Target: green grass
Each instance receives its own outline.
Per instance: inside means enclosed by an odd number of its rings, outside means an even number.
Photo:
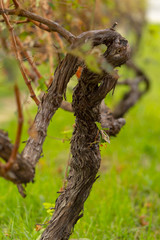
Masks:
[[[160,239],[160,176],[160,115],[159,105],[160,99],[160,87],[159,74],[160,56],[156,57],[160,51],[159,40],[152,38],[152,34],[145,33],[140,52],[136,59],[139,64],[145,71],[151,80],[152,85],[150,92],[141,99],[133,109],[128,112],[126,119],[127,123],[116,138],[111,138],[111,144],[101,148],[102,162],[100,172],[100,177],[96,182],[88,199],[85,204],[84,217],[78,221],[75,227],[71,238],[77,239],[82,238],[86,238],[92,240],[145,240]],[[74,117],[69,113],[62,110],[58,110],[50,125],[44,147],[44,157],[39,161],[36,172],[35,183],[27,185],[27,199],[22,199],[15,186],[1,178],[0,185],[0,239],[26,240],[35,240],[41,233],[34,230],[35,224],[46,222],[50,217],[43,206],[44,202],[54,202],[58,195],[57,192],[62,185],[66,163],[68,158],[69,148],[69,141],[54,140],[54,136],[63,139],[71,138],[71,133],[64,134],[64,131],[71,130],[74,122]],[[8,129],[10,137],[14,139],[16,128],[16,117],[8,123],[3,124],[4,129]],[[26,112],[25,123],[22,140],[27,140],[28,116]],[[114,102],[118,91],[118,87],[113,98]],[[31,110],[31,115],[33,118],[35,110]],[[150,45],[144,45],[150,42]]]

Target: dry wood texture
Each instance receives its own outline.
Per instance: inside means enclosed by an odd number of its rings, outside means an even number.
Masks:
[[[58,240],[68,240],[72,230],[78,219],[83,216],[83,205],[89,194],[93,184],[95,182],[97,173],[100,166],[101,156],[100,158],[99,143],[99,130],[95,122],[100,122],[100,106],[101,102],[105,97],[107,93],[113,89],[117,81],[117,75],[111,74],[105,71],[100,74],[92,73],[84,64],[82,73],[78,83],[74,90],[72,106],[76,117],[75,128],[71,142],[71,148],[72,158],[70,164],[70,171],[68,177],[68,182],[66,187],[56,201],[55,211],[49,225],[42,235],[41,240],[47,239],[49,240],[53,239]],[[95,37],[93,40],[93,46],[104,43],[108,46],[107,50],[104,54],[105,59],[114,67],[119,66],[127,61],[129,56],[129,47],[127,41],[114,31],[103,31],[103,35],[101,31],[99,37],[96,33],[89,35],[91,39],[91,35]],[[111,32],[111,35],[107,34]]]
[[[76,117],[75,127],[71,142],[71,151],[72,157],[70,163],[70,169],[67,180],[67,184],[56,201],[55,210],[49,224],[42,235],[41,240],[68,240],[75,224],[83,215],[83,206],[97,177],[101,159],[99,148],[99,144],[100,132],[95,122],[101,122],[103,126],[108,126],[110,135],[116,135],[125,123],[123,119],[116,120],[109,112],[108,108],[101,103],[109,91],[114,89],[119,76],[114,68],[123,64],[130,58],[130,49],[127,40],[114,30],[114,26],[110,29],[97,30],[85,32],[76,37],[68,31],[55,22],[20,8],[20,5],[17,0],[14,3],[15,9],[12,10],[0,8],[0,14],[7,16],[11,15],[27,17],[26,22],[31,21],[44,30],[57,32],[71,44],[69,52],[59,64],[55,72],[53,81],[49,87],[47,93],[44,94],[38,106],[38,111],[35,117],[34,122],[30,130],[30,136],[21,154],[17,153],[17,157],[10,169],[6,173],[5,178],[17,184],[20,192],[23,196],[23,189],[20,185],[34,180],[35,167],[42,154],[42,149],[45,138],[47,134],[47,129],[51,119],[61,104],[66,91],[67,85],[70,79],[76,72],[80,65],[83,69],[77,85],[74,89],[72,107],[70,105],[70,110],[73,111]],[[91,71],[86,65],[84,61],[73,54],[73,49],[78,48],[89,40],[93,48],[102,44],[106,45],[106,50],[101,57],[109,66],[112,66],[112,71],[108,71],[103,68],[99,74]],[[7,163],[13,148],[7,135],[2,131],[0,131],[0,155]]]

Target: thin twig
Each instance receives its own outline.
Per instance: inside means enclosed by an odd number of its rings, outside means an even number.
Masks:
[[[14,15],[19,16],[25,17],[29,19],[29,20],[33,20],[45,25],[48,26],[50,32],[51,31],[58,32],[61,36],[65,38],[69,43],[73,43],[75,41],[76,37],[70,32],[64,28],[59,24],[56,22],[42,17],[36,14],[21,8],[11,10],[9,9],[5,9],[1,7],[0,12],[0,14]]]
[[[53,51],[52,42],[52,38],[50,33],[48,33],[47,36],[46,41],[47,39],[48,43],[46,47],[47,49],[49,61],[50,72],[49,83],[52,83],[53,79],[53,75],[54,63],[53,58],[54,60],[53,55]]]
[[[13,0],[13,1],[15,8],[19,8],[20,6],[19,2],[17,0]]]
[[[41,23],[37,22],[33,20],[30,20],[33,24],[43,30],[48,31],[46,32],[51,32],[51,30],[45,25]],[[65,52],[64,50],[64,46],[62,41],[57,32],[55,32],[54,35],[56,39],[59,44],[59,45],[63,51],[64,52]],[[50,69],[50,74],[52,74],[53,64],[53,58],[51,53],[53,52],[51,51],[49,51],[49,55]],[[47,85],[50,86],[53,80],[53,76],[50,76],[49,81]],[[55,47],[57,54],[58,52],[58,58],[60,63],[60,58],[57,47],[53,44],[54,48]],[[50,43],[50,34],[48,37]],[[48,44],[49,47],[52,44]]]
[[[21,136],[23,123],[23,117],[22,108],[20,100],[20,96],[19,89],[16,83],[14,87],[14,88],[16,99],[17,106],[18,112],[18,125],[16,137],[15,143],[11,153],[11,155],[8,162],[6,163],[5,168],[7,170],[9,170],[15,161],[16,159],[16,157],[20,143]]]
[[[17,44],[18,44],[21,49],[27,60],[31,66],[33,70],[36,74],[38,78],[42,78],[42,76],[40,72],[38,70],[36,66],[29,55],[27,51],[26,51],[18,37],[16,37]],[[50,74],[49,83],[48,85],[46,84],[47,87],[50,86],[53,80],[53,75],[52,77],[53,71],[53,58],[51,49],[48,48],[50,48],[51,44],[51,40],[50,35],[48,35],[48,39],[47,37],[49,44],[48,43],[47,48],[50,50],[48,51],[49,55],[50,70]],[[50,32],[49,28],[45,25],[35,21],[31,20],[29,21],[31,22],[35,25],[42,29],[47,31]],[[62,47],[63,46],[62,44],[64,43],[61,43]],[[55,33],[55,34],[59,35],[56,33]]]
[[[30,71],[29,70],[25,65],[24,68],[26,75],[27,73],[28,78],[30,78],[32,82],[35,82],[33,83],[37,86],[38,85],[36,81],[36,75]]]
[[[115,31],[115,28],[118,24],[119,23],[115,22],[110,29],[114,31]]]
[[[18,20],[20,21],[10,20],[10,23],[21,24],[29,22],[29,20],[27,19],[23,20]],[[5,22],[5,20],[4,19],[0,19],[0,22]]]
[[[23,20],[16,21],[14,19],[12,22],[16,24],[20,24],[27,23],[30,21],[27,19]]]
[[[31,96],[31,97],[35,102],[38,106],[40,102],[36,96],[31,84],[31,83],[27,77],[27,76],[24,69],[23,64],[21,60],[19,51],[18,50],[15,36],[14,32],[14,28],[13,27],[10,23],[8,16],[7,16],[5,12],[4,14],[4,9],[3,0],[0,0],[0,6],[3,11],[2,15],[6,24],[7,27],[10,33],[13,46],[13,48],[16,58],[18,61],[21,72],[27,86],[30,92]]]
[[[15,84],[14,88],[16,99],[17,108],[18,114],[18,126],[17,130],[15,143],[12,149],[12,150],[11,154],[7,163],[5,164],[0,163],[0,168],[1,172],[5,175],[6,170],[7,172],[11,168],[13,164],[16,160],[17,155],[20,143],[21,136],[23,124],[23,117],[22,108],[20,100],[20,96],[19,89],[17,85],[18,84]]]
[[[41,29],[46,31],[51,32],[51,29],[44,24],[41,23],[33,20],[31,18],[30,21],[31,22],[35,25]]]
[[[38,70],[36,66],[31,58],[31,55],[30,57],[27,51],[22,44],[19,38],[16,36],[16,40],[17,44],[20,48],[26,59],[32,68],[33,70],[36,74],[38,78],[41,78],[42,76],[40,72]]]
[[[55,38],[57,41],[59,45],[63,52],[65,52],[64,47],[63,41],[61,39],[58,33],[55,32],[54,34]]]

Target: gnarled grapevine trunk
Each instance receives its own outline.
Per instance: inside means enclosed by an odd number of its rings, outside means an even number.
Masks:
[[[95,182],[97,173],[100,166],[101,156],[100,158],[99,143],[99,130],[95,122],[100,122],[100,103],[106,95],[115,85],[119,76],[114,71],[114,74],[110,74],[104,71],[100,74],[92,73],[84,64],[82,73],[78,83],[74,90],[72,106],[76,117],[75,127],[71,142],[71,148],[72,158],[70,164],[70,170],[68,178],[68,182],[66,187],[56,201],[55,211],[49,225],[48,226],[42,235],[41,240],[68,240],[73,228],[77,221],[83,214],[83,209],[84,203],[88,196],[94,182]],[[114,66],[118,66],[124,63],[128,58],[128,42],[120,36],[115,39],[110,40],[107,51],[104,54],[105,59]],[[119,49],[122,49],[121,54],[119,54]],[[118,56],[115,55],[118,51]]]
[[[13,28],[10,23],[9,15],[21,16],[26,18],[25,23],[30,21],[38,27],[49,32],[54,31],[58,33],[70,43],[69,52],[64,58],[58,66],[55,72],[54,79],[49,88],[47,93],[45,93],[40,102],[37,113],[35,117],[33,125],[30,131],[30,136],[21,154],[17,153],[13,163],[5,172],[3,164],[0,167],[0,176],[18,185],[20,193],[24,196],[22,185],[34,180],[35,171],[35,167],[42,154],[43,143],[46,137],[48,128],[50,121],[57,110],[62,104],[67,85],[70,79],[76,72],[79,65],[83,67],[82,75],[74,91],[72,106],[68,105],[69,111],[74,111],[76,118],[75,128],[73,134],[71,142],[71,148],[72,158],[70,164],[70,169],[66,188],[62,191],[56,202],[55,211],[48,226],[42,235],[41,239],[67,240],[71,234],[74,225],[83,214],[83,209],[84,203],[89,194],[96,177],[100,165],[101,157],[100,158],[99,144],[100,132],[97,126],[96,122],[101,122],[101,126],[108,129],[107,134],[115,136],[126,122],[121,118],[136,101],[148,90],[149,86],[148,79],[143,77],[143,72],[132,65],[132,68],[136,71],[138,78],[134,83],[127,81],[125,82],[132,87],[130,92],[126,94],[120,103],[112,113],[103,103],[100,108],[101,102],[109,91],[115,87],[118,79],[117,71],[110,73],[103,67],[101,74],[96,74],[88,69],[84,64],[83,60],[74,55],[74,50],[90,40],[92,47],[102,44],[105,44],[107,48],[106,52],[100,57],[99,62],[103,62],[104,58],[114,67],[119,66],[126,62],[129,56],[128,42],[123,38],[114,30],[115,24],[109,29],[97,30],[85,32],[76,37],[57,23],[52,20],[46,19],[30,11],[21,8],[22,6],[17,1],[13,1],[15,9],[4,9],[3,1],[0,1],[0,13],[3,17],[6,24],[9,28],[14,45],[18,57],[18,47],[16,50],[16,43]],[[8,163],[13,149],[13,145],[5,132],[0,130],[0,156]],[[143,81],[147,84],[144,91],[138,91],[138,84]],[[32,67],[36,73],[35,67],[32,62]],[[107,69],[112,69],[109,65]],[[78,51],[83,50],[79,47]]]

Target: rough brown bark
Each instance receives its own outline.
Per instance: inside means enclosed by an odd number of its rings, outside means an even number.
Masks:
[[[0,175],[13,182],[17,184],[22,183],[21,181],[22,179],[23,183],[27,182],[29,178],[30,179],[33,179],[34,175],[34,172],[32,172],[32,164],[31,166],[30,162],[24,161],[26,160],[22,158],[21,154],[18,153],[17,156],[16,161],[8,172],[5,173],[5,177],[3,174],[4,173],[0,171]],[[7,133],[3,132],[5,131],[0,130],[0,157],[4,159],[7,162],[11,154],[13,147],[9,138],[8,137]]]
[[[82,215],[84,203],[88,196],[94,182],[95,182],[97,173],[100,166],[101,156],[100,158],[99,143],[99,130],[95,122],[100,122],[100,103],[106,95],[115,85],[117,81],[117,75],[112,75],[104,71],[102,74],[97,74],[92,72],[85,66],[83,66],[83,70],[78,83],[74,90],[72,106],[76,117],[75,127],[71,142],[71,149],[72,157],[70,165],[70,171],[68,177],[68,182],[66,187],[56,201],[55,211],[49,225],[43,233],[41,239],[42,240],[66,240],[68,239],[75,224]],[[104,56],[114,67],[120,65],[128,59],[129,53],[127,41],[119,35],[117,38],[105,39],[105,43],[109,46],[107,50],[104,54]],[[118,58],[116,54],[119,48],[124,48]],[[102,37],[102,43],[104,41]],[[100,38],[99,43],[100,45]]]
[[[70,79],[75,73],[79,64],[83,63],[76,57],[68,53],[64,59],[57,68],[55,73],[54,80],[49,88],[47,93],[43,96],[42,100],[38,108],[38,112],[35,118],[33,125],[30,130],[30,136],[25,147],[23,151],[19,156],[21,157],[21,161],[16,161],[10,169],[3,177],[17,184],[22,183],[27,183],[34,180],[34,176],[35,170],[35,166],[40,157],[42,153],[42,149],[43,143],[47,134],[47,129],[50,121],[56,111],[60,106],[68,83]],[[91,41],[93,43],[93,47],[101,44],[105,44],[108,48],[104,55],[104,56],[110,64],[114,64],[114,66],[121,65],[125,60],[123,59],[128,57],[128,52],[124,51],[125,47],[126,41],[125,39],[121,38],[120,34],[113,30],[107,29],[103,30],[88,31],[82,34],[77,37],[72,47],[73,48],[78,47],[82,44],[87,41]],[[101,101],[105,96],[106,92],[104,91],[107,83],[104,81],[101,75],[98,81],[102,83],[99,89],[95,89],[96,95],[91,101],[93,105],[97,104],[97,101],[99,101],[99,96],[101,96]],[[0,136],[5,146],[5,139],[3,134],[1,134]],[[26,165],[28,166],[26,175],[23,170]],[[91,79],[94,75],[92,72]],[[120,54],[121,51],[124,54]],[[110,90],[109,87],[108,85],[108,90]],[[116,48],[118,50],[116,53]],[[8,154],[9,157],[9,151]]]
[[[21,155],[20,156],[23,161],[30,165],[28,169],[28,179],[24,178],[22,174],[18,177],[17,170],[21,173],[21,162],[16,162],[6,174],[9,174],[6,178],[16,183],[26,183],[33,180],[34,174],[35,166],[41,155],[43,143],[46,136],[49,123],[56,110],[60,107],[68,82],[76,71],[79,64],[84,67],[82,73],[73,95],[73,108],[75,113],[76,119],[75,129],[73,135],[71,143],[71,150],[72,156],[67,186],[56,201],[55,211],[49,225],[44,232],[41,239],[67,240],[68,239],[75,224],[80,217],[82,217],[83,205],[89,194],[96,177],[100,164],[101,159],[99,149],[99,131],[95,122],[100,122],[100,106],[101,102],[109,91],[115,87],[118,79],[118,75],[116,71],[111,73],[103,70],[101,74],[97,74],[92,72],[86,67],[84,63],[75,56],[68,54],[67,55],[56,70],[54,80],[47,92],[43,97],[32,127],[30,130],[31,135]],[[122,65],[129,57],[129,51],[128,42],[119,34],[113,30],[107,29],[105,30],[92,31],[84,33],[77,37],[77,40],[72,47],[77,47],[87,41],[92,41],[93,47],[101,44],[105,44],[107,49],[103,56],[113,68]]]
[[[10,169],[10,170],[6,172],[4,177],[9,180],[17,184],[22,183],[27,183],[33,181],[35,169],[35,166],[40,157],[42,153],[42,149],[43,143],[47,134],[47,129],[50,121],[56,111],[60,106],[68,83],[70,79],[75,73],[78,67],[77,62],[78,62],[78,58],[69,54],[65,58],[58,67],[55,73],[54,81],[50,87],[49,86],[48,92],[43,97],[33,124],[30,130],[30,136],[24,149],[22,153],[17,155],[17,160]],[[8,161],[11,152],[12,146],[9,139],[5,135],[2,131],[0,137],[0,157],[4,158],[5,161]],[[5,158],[3,157],[5,152]]]
[[[43,143],[47,134],[47,129],[50,121],[56,111],[60,106],[68,83],[70,79],[75,73],[77,69],[78,65],[78,58],[69,54],[68,54],[58,67],[55,73],[54,80],[52,84],[49,88],[48,93],[43,96],[40,107],[39,106],[38,112],[35,118],[31,131],[35,132],[35,137],[30,137],[23,152],[22,153],[23,158],[25,158],[27,162],[28,161],[30,161],[34,168],[36,164],[39,159],[42,152],[42,149]]]
[[[108,108],[104,102],[103,100],[100,107],[100,114],[101,122],[100,120],[101,126],[102,128],[107,129],[106,132],[109,136],[115,136],[119,133],[120,129],[124,126],[126,122],[124,118],[117,118],[119,119],[114,118],[113,113],[110,108]],[[61,108],[66,111],[73,112],[73,108],[71,103],[64,101],[62,101]]]
[[[100,164],[99,137],[100,137],[96,122],[101,122],[102,126],[109,129],[108,132],[109,135],[116,135],[125,122],[123,118],[114,119],[120,117],[124,104],[126,108],[123,111],[124,112],[131,107],[131,102],[130,93],[124,100],[113,115],[105,105],[100,106],[101,102],[109,91],[114,88],[117,82],[118,78],[117,72],[109,73],[103,70],[101,74],[97,74],[92,72],[86,67],[84,63],[75,56],[71,55],[72,50],[60,64],[56,70],[53,82],[46,93],[43,97],[33,124],[30,130],[30,136],[22,153],[17,155],[16,161],[11,168],[7,171],[3,177],[19,185],[19,191],[23,194],[21,183],[26,183],[33,181],[36,164],[41,155],[43,143],[47,134],[47,129],[50,121],[56,111],[60,106],[69,80],[75,73],[79,64],[83,67],[82,75],[73,93],[73,101],[72,105],[76,118],[75,128],[73,134],[71,142],[71,150],[72,156],[68,178],[68,182],[66,187],[62,192],[56,202],[55,211],[48,226],[42,235],[41,240],[49,240],[53,239],[58,240],[66,240],[68,239],[75,224],[82,215],[84,203],[89,194],[96,177]],[[87,41],[91,41],[93,47],[102,44],[106,45],[107,49],[103,56],[113,67],[119,66],[126,62],[129,56],[129,51],[128,42],[112,29],[115,28],[85,32],[76,37],[57,23],[20,8],[19,2],[14,1],[15,9],[11,10],[7,9],[4,10],[0,9],[0,14],[4,13],[10,15],[22,16],[33,22],[42,29],[48,31],[56,31],[68,41],[72,45],[70,49],[75,48]],[[0,156],[7,162],[13,147],[4,131],[0,131]],[[134,91],[133,97],[134,103],[139,98],[141,94]]]

